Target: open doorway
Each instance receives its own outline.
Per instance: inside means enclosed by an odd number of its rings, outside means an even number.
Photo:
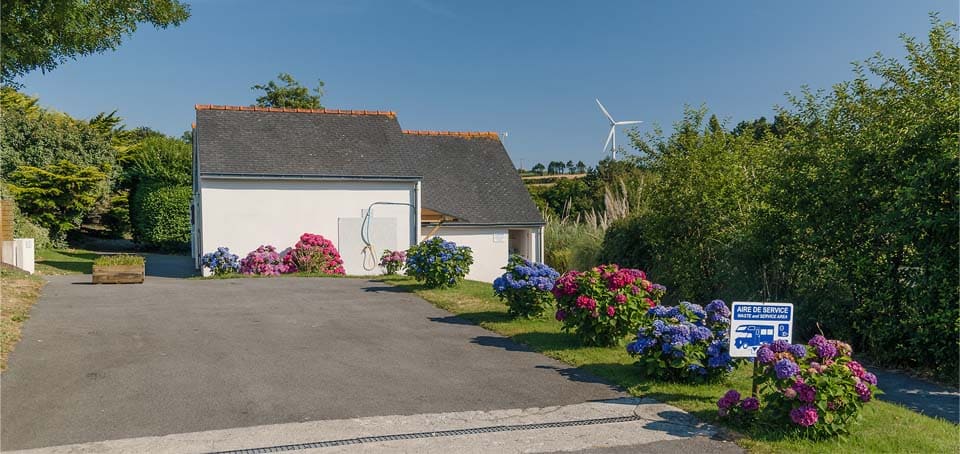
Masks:
[[[510,255],[517,254],[529,260],[534,260],[532,245],[533,243],[530,230],[528,229],[509,229],[508,232],[509,237],[508,246]]]

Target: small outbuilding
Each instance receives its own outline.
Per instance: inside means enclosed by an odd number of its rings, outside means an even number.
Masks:
[[[377,264],[383,249],[404,250],[424,239],[436,236],[473,248],[474,264],[466,278],[489,282],[499,276],[510,254],[519,254],[531,260],[542,261],[544,222],[496,132],[403,131],[394,112],[353,110],[273,108],[197,105],[194,141],[192,252],[198,267],[201,255],[224,245],[240,256],[266,243],[281,249],[293,245],[304,231],[322,235],[334,242],[342,256],[347,274],[370,275],[381,273]]]

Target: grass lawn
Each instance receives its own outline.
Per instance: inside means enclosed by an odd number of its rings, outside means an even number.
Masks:
[[[574,336],[560,331],[561,324],[552,319],[534,320],[513,320],[506,314],[506,305],[494,297],[490,284],[468,281],[453,289],[428,290],[406,277],[385,277],[384,281],[411,291],[437,306],[492,331],[505,335],[546,355],[578,367],[625,388],[633,395],[648,397],[682,408],[704,421],[719,424],[716,415],[716,402],[728,388],[734,388],[744,393],[750,392],[750,366],[743,366],[734,373],[727,383],[692,385],[644,380],[623,348],[580,347]],[[924,416],[897,405],[879,401],[873,401],[865,406],[863,423],[852,430],[853,434],[844,439],[816,442],[750,433],[736,442],[752,452],[762,453],[801,452],[861,453],[886,452],[960,452],[960,433],[957,426],[949,422]]]
[[[47,275],[82,274],[92,274],[92,261],[100,255],[93,252],[81,249],[38,249],[36,252],[36,258],[35,269],[37,273]]]
[[[1,265],[0,270],[0,293],[2,293],[2,303],[0,303],[0,370],[6,370],[8,356],[21,337],[21,326],[29,317],[30,309],[39,297],[41,288],[44,283],[42,279],[6,265]]]

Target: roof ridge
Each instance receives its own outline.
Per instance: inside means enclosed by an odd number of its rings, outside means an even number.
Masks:
[[[325,114],[356,115],[373,115],[386,116],[392,119],[396,119],[397,114],[393,111],[367,110],[337,109],[319,109],[297,108],[264,107],[254,106],[231,106],[227,105],[195,104],[195,110],[222,110],[245,111],[268,112],[302,113]]]
[[[499,136],[498,133],[491,131],[444,131],[422,130],[402,130],[403,134],[426,136],[451,136],[469,138],[483,138],[499,140]]]

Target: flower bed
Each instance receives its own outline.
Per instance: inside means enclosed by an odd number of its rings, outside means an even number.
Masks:
[[[250,253],[240,261],[240,272],[247,275],[259,275],[274,276],[289,272],[290,268],[283,260],[273,245],[262,245]]]
[[[320,235],[308,233],[303,233],[294,247],[284,255],[283,260],[286,270],[281,272],[304,272],[337,275],[344,275],[343,261],[338,251],[331,241]]]
[[[452,242],[444,240],[440,237],[435,237],[424,241],[412,247],[408,250],[405,264],[406,268],[406,274],[425,284],[429,288],[441,288],[455,285],[466,276],[473,261],[471,248],[464,246],[458,246]]]
[[[201,266],[208,268],[214,275],[224,275],[239,272],[240,268],[240,264],[239,257],[235,254],[230,253],[229,248],[225,247],[218,247],[216,251],[205,254],[201,258]]]
[[[714,300],[705,309],[699,305],[683,301],[679,306],[658,306],[651,308],[638,331],[636,340],[627,345],[627,352],[638,358],[638,364],[646,376],[674,380],[713,380],[729,374],[733,369],[734,363],[728,352],[729,340],[730,310],[722,300]]]
[[[640,325],[646,312],[657,304],[665,291],[665,287],[649,282],[642,270],[622,268],[615,264],[597,266],[587,271],[569,271],[557,280],[552,291],[557,301],[556,318],[563,323],[563,330],[574,332],[583,344],[597,346],[608,346],[620,344],[625,336]]]
[[[392,251],[388,249],[384,250],[379,263],[380,267],[384,269],[386,275],[396,275],[404,266],[406,259],[406,252],[402,251]]]
[[[801,436],[811,438],[824,438],[848,433],[850,426],[859,420],[863,405],[871,400],[877,389],[877,377],[851,358],[852,350],[848,344],[816,335],[805,345],[777,341],[770,345],[761,346],[757,353],[757,382],[762,405],[752,411],[760,411],[756,419],[770,425],[794,430]],[[726,396],[717,403],[721,417],[727,417],[742,413],[743,401],[736,402]]]
[[[553,297],[551,293],[555,282],[559,275],[555,270],[545,264],[532,262],[518,255],[512,255],[504,269],[507,271],[493,282],[494,293],[503,301],[507,302],[509,314],[516,317],[540,317],[553,306]]]

